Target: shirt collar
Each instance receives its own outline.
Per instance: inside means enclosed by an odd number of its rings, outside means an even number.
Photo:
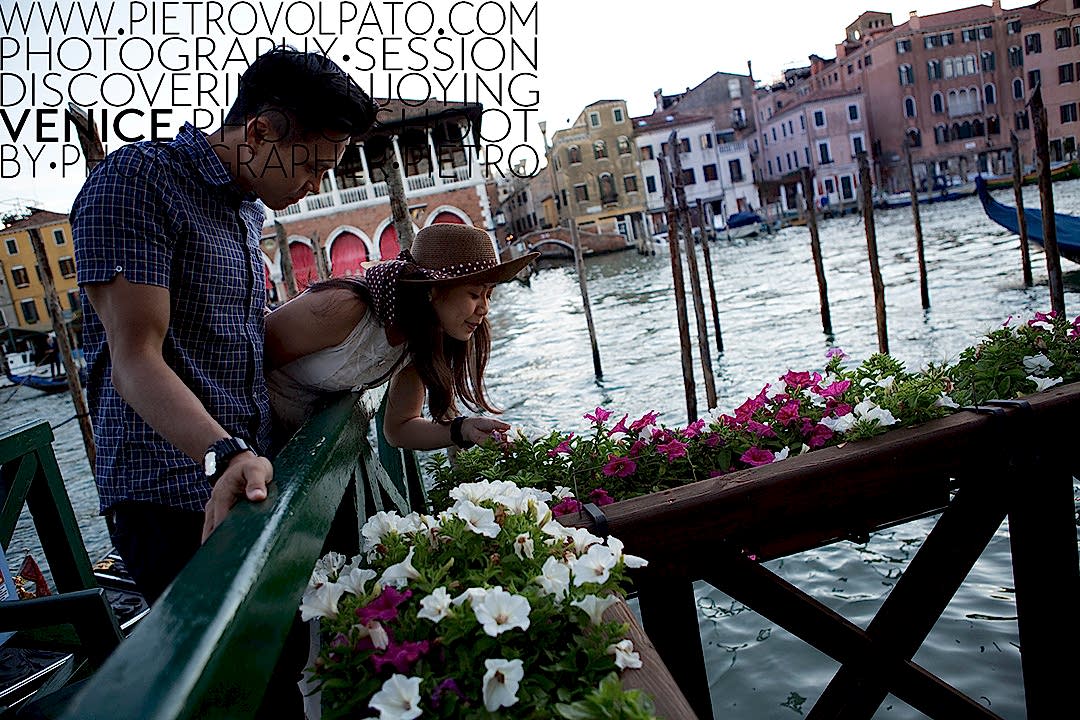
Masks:
[[[257,197],[254,192],[245,192],[240,190],[231,174],[214,150],[205,134],[195,128],[190,122],[186,122],[174,139],[173,143],[194,165],[205,182],[209,185],[231,190],[244,201],[255,201]]]

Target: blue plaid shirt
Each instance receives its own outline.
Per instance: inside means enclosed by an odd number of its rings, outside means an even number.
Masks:
[[[71,219],[79,285],[109,282],[122,273],[127,281],[169,289],[171,318],[163,346],[164,359],[228,433],[245,438],[265,452],[269,439],[270,415],[262,362],[265,295],[264,266],[259,245],[265,212],[254,196],[242,194],[203,134],[187,123],[171,143],[140,142],[115,150],[91,172],[73,205]],[[87,393],[96,446],[96,480],[102,514],[121,501],[147,502],[202,512],[212,492],[200,465],[160,436],[120,397],[112,383],[110,354],[102,322],[82,291],[84,351],[88,370]]]

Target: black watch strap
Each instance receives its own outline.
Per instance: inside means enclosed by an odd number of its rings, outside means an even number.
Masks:
[[[450,437],[452,442],[461,449],[467,449],[472,447],[476,444],[465,439],[462,434],[462,425],[465,419],[465,416],[458,416],[451,421],[450,426]]]
[[[224,472],[232,458],[241,453],[249,451],[257,455],[253,447],[244,439],[239,437],[226,437],[214,442],[207,450],[204,456],[204,473],[207,479],[213,484]]]

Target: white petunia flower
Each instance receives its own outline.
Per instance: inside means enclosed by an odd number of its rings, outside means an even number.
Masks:
[[[617,559],[610,547],[602,545],[592,545],[586,553],[573,562],[571,567],[574,577],[574,586],[580,586],[586,583],[605,583],[609,577],[611,569],[615,567]]]
[[[412,720],[421,716],[422,712],[420,705],[420,691],[421,677],[409,677],[396,673],[383,683],[381,689],[373,695],[368,706],[378,711],[380,720]]]
[[[876,385],[881,388],[886,389],[891,388],[895,381],[895,377],[890,375],[878,381],[877,381]]]
[[[898,422],[889,410],[882,408],[868,398],[855,405],[853,412],[858,418],[866,420],[875,421],[884,426],[888,426]]]
[[[790,453],[790,448],[785,446],[782,450],[774,452],[774,462],[788,458]]]
[[[469,530],[480,535],[492,538],[497,537],[501,529],[495,518],[493,510],[479,506],[467,500],[457,502],[452,510],[457,516],[464,520]]]
[[[839,417],[824,417],[818,422],[836,433],[844,433],[850,430],[854,425],[855,421],[855,417],[853,413],[849,413]]]
[[[570,603],[572,606],[577,607],[584,611],[589,617],[591,623],[595,625],[601,623],[603,613],[610,607],[614,605],[618,602],[618,598],[614,596],[608,596],[604,598],[600,598],[595,595],[589,595],[584,598]]]
[[[515,538],[513,548],[515,554],[520,558],[527,558],[532,559],[534,556],[534,541],[530,533],[521,533]]]
[[[340,571],[345,563],[345,556],[339,553],[334,552],[330,552],[318,560],[317,560],[307,587],[312,588],[327,582]]]
[[[935,400],[934,405],[938,407],[952,408],[953,409],[960,407],[950,396],[943,392],[940,397]]]
[[[1023,358],[1023,365],[1026,372],[1030,375],[1045,375],[1053,366],[1051,362],[1044,354],[1040,353],[1033,356],[1028,356]]]
[[[385,585],[391,585],[397,587],[402,587],[408,584],[408,580],[416,580],[421,576],[411,563],[415,552],[415,547],[410,547],[409,551],[405,559],[400,562],[390,566],[383,572],[380,582]]]
[[[362,595],[365,591],[367,583],[377,577],[377,572],[368,568],[353,568],[346,573],[343,573],[339,578],[338,583],[348,592],[357,596]]]
[[[607,647],[606,652],[614,656],[614,661],[617,667],[621,670],[629,668],[635,669],[642,667],[642,662],[638,653],[634,651],[632,640],[628,638],[620,641]]]
[[[549,557],[542,567],[542,574],[532,580],[540,585],[542,592],[546,595],[554,596],[557,601],[566,598],[570,585],[570,570],[568,566],[553,557]]]
[[[573,492],[570,488],[563,486],[556,486],[551,494],[553,499],[560,501],[568,497],[573,497]]]
[[[482,599],[488,591],[486,589],[474,587],[466,590],[460,594],[451,601],[454,606],[459,606],[465,602],[468,601],[471,605]]]
[[[451,603],[451,599],[445,587],[441,586],[434,590],[431,594],[421,599],[420,603],[421,607],[417,614],[418,617],[430,620],[435,623],[439,622],[450,614]]]
[[[400,517],[396,511],[380,511],[369,518],[360,532],[364,540],[364,550],[370,550],[380,543],[386,535],[397,530]]]
[[[307,589],[303,595],[300,607],[302,621],[307,621],[317,617],[335,618],[338,614],[338,602],[345,589],[341,584],[327,582],[316,587]]]
[[[500,659],[486,659],[485,664],[486,671],[483,680],[483,697],[485,708],[491,713],[502,707],[510,707],[517,703],[517,692],[524,675],[523,662],[519,659],[510,660]]]
[[[627,568],[633,569],[648,566],[648,561],[643,558],[637,556],[624,553],[624,543],[619,539],[610,535],[607,539],[607,544],[617,561],[621,560]]]
[[[365,626],[361,626],[365,632],[360,632],[360,637],[370,637],[374,647],[381,650],[385,650],[389,644],[389,634],[380,622],[376,620],[372,620]]]
[[[591,533],[585,528],[574,527],[576,528],[567,528],[566,537],[572,540],[574,546],[574,550],[577,555],[585,553],[591,546],[603,543],[603,539]]]
[[[1036,385],[1036,392],[1040,392],[1063,382],[1063,378],[1060,377],[1056,378],[1046,378],[1031,376],[1027,379],[1034,381]]]
[[[492,637],[496,637],[504,632],[516,628],[527,630],[530,624],[529,613],[531,609],[528,601],[524,596],[516,595],[507,592],[500,587],[496,587],[489,590],[482,599],[473,602],[472,607],[477,619],[483,627],[485,633]]]

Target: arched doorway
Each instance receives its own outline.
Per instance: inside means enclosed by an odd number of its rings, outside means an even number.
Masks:
[[[400,252],[400,246],[396,229],[392,223],[386,226],[380,235],[379,244],[380,252],[380,256],[382,260],[394,259]]]
[[[462,218],[456,214],[448,211],[441,211],[436,216],[432,222],[435,223],[449,223],[466,224]]]
[[[294,278],[295,278],[298,292],[302,291],[318,279],[314,254],[311,247],[301,242],[295,241],[289,243],[290,256],[292,260]]]
[[[331,277],[358,276],[364,274],[361,264],[369,259],[367,249],[360,237],[350,232],[344,232],[336,237],[331,246]]]

